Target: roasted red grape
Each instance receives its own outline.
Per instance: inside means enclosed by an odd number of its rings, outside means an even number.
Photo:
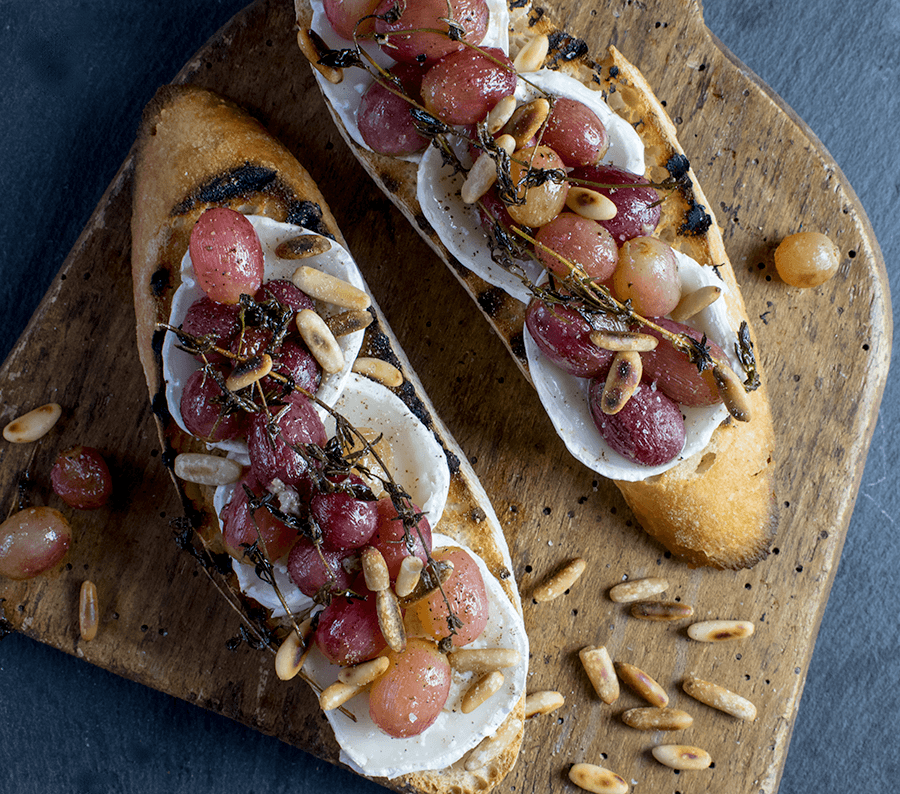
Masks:
[[[347,493],[336,491],[331,493],[315,493],[310,502],[310,512],[321,528],[323,535],[323,547],[327,549],[352,549],[363,545],[370,539],[375,531],[378,517],[377,501],[359,499]],[[350,475],[350,480],[357,485],[364,486],[362,479],[355,475]],[[339,481],[346,481],[342,476]]]
[[[451,547],[437,550],[432,555],[436,561],[450,561],[454,567],[449,579],[442,585],[443,596],[440,590],[415,606],[415,614],[426,636],[439,640],[450,636],[448,608],[445,595],[454,614],[462,622],[451,639],[454,646],[468,645],[482,634],[489,617],[489,603],[483,578],[480,569],[469,553],[460,548]]]
[[[541,142],[554,150],[560,157],[566,166],[573,167],[589,165],[599,162],[609,147],[609,136],[605,127],[593,111],[586,105],[576,100],[568,98],[556,98],[543,130]]]
[[[264,303],[271,300],[275,300],[283,306],[290,308],[297,312],[306,309],[315,310],[314,301],[305,293],[290,281],[280,279],[268,281],[259,288],[254,296],[254,300],[259,303]]]
[[[353,40],[354,30],[359,36],[374,31],[374,19],[368,19],[357,27],[357,24],[362,17],[372,14],[381,0],[323,0],[324,11],[328,20],[335,32],[343,38],[349,40]]]
[[[230,304],[237,304],[241,294],[253,295],[261,284],[264,272],[264,257],[259,239],[249,220],[243,215],[228,208],[216,207],[205,211],[200,217],[191,232],[189,244],[190,256],[199,285],[210,298],[218,302]]]
[[[270,406],[267,410],[253,414],[250,422],[247,440],[253,473],[259,483],[265,487],[278,477],[283,484],[292,485],[302,481],[309,466],[307,460],[297,449],[309,444],[324,446],[327,440],[326,431],[312,403],[295,392],[287,398],[284,406]]]
[[[401,13],[393,20],[377,19],[375,25],[376,33],[389,35],[387,45],[382,45],[385,52],[395,60],[408,63],[434,62],[448,54],[461,49],[464,45],[448,35],[449,26],[446,20],[451,19],[466,32],[462,39],[471,44],[480,44],[487,30],[489,12],[485,0],[382,0],[376,10],[376,14],[383,17],[394,9]]]
[[[378,656],[387,647],[378,622],[374,595],[370,593],[365,599],[340,596],[334,599],[321,613],[315,637],[317,645],[325,657],[333,663],[343,666],[354,665]]]
[[[92,509],[102,507],[108,500],[112,491],[112,482],[109,469],[101,453],[92,447],[76,446],[60,453],[51,471],[51,484],[54,492],[69,506],[80,509]]]
[[[661,392],[644,384],[640,385],[621,410],[613,415],[604,414],[601,407],[604,380],[593,379],[589,388],[590,409],[596,426],[604,439],[614,451],[639,464],[653,466],[664,464],[674,459],[682,450],[686,437],[684,421],[678,405]]]
[[[525,202],[521,204],[509,204],[507,209],[512,219],[518,224],[528,227],[539,227],[550,222],[563,210],[568,192],[568,182],[548,179],[539,184],[528,187],[525,182],[526,173],[539,170],[548,170],[562,171],[563,163],[553,150],[545,146],[536,146],[517,150],[512,156],[510,174],[513,184],[517,186],[517,197]]]
[[[358,127],[364,141],[375,152],[393,156],[402,156],[423,150],[428,145],[428,140],[419,135],[415,128],[410,111],[413,107],[408,100],[396,93],[396,86],[391,90],[374,81],[362,96],[357,113]],[[397,63],[389,71],[400,80],[406,97],[419,102],[424,68],[418,64]]]
[[[52,568],[64,558],[70,547],[72,540],[71,529],[67,520],[59,511],[49,507],[30,507],[15,513],[0,524],[0,576],[19,580],[32,578]]]
[[[649,235],[655,230],[660,218],[659,194],[651,187],[647,186],[612,188],[602,187],[598,185],[646,185],[646,180],[642,177],[612,165],[595,165],[575,168],[569,175],[571,180],[584,180],[591,184],[583,185],[606,196],[616,205],[617,213],[611,220],[599,221],[612,235],[617,244],[635,237]]]
[[[419,524],[410,531],[412,547],[408,546],[404,536],[404,526],[390,498],[385,497],[377,502],[378,513],[376,530],[369,543],[381,552],[387,564],[392,581],[396,578],[404,557],[415,556],[425,562],[427,558],[426,553],[431,551],[431,526],[424,516],[420,519]],[[419,509],[413,506],[414,512]]]
[[[249,507],[245,486],[258,498],[265,495],[254,479],[252,473],[247,471],[237,485],[231,499],[221,512],[223,537],[227,553],[239,560],[244,560],[247,548],[262,538],[263,543],[258,544],[261,552],[264,545],[269,560],[273,562],[288,553],[297,540],[297,531],[273,516],[266,508],[261,506],[252,512]]]
[[[700,373],[696,365],[690,362],[685,354],[677,351],[669,341],[653,329],[643,328],[643,333],[648,333],[661,340],[654,350],[641,354],[643,366],[643,379],[648,383],[655,384],[657,388],[676,402],[685,405],[698,406],[716,404],[722,402],[710,368]],[[687,334],[697,341],[701,340],[703,336],[700,332],[686,325],[664,318],[654,318],[653,322],[665,329],[673,332]],[[721,348],[710,340],[706,341],[713,355],[723,361],[727,360]]]
[[[541,246],[548,248],[583,270],[587,275],[600,281],[605,281],[612,275],[618,261],[618,249],[609,232],[596,221],[568,212],[562,212],[555,218],[540,228],[535,237],[540,246],[535,246],[537,256],[545,267],[562,276],[568,275],[570,269],[554,255],[545,250]]]
[[[482,120],[500,99],[513,93],[516,85],[516,74],[508,57],[498,48],[485,48],[494,60],[477,51],[466,49],[447,55],[430,68],[423,78],[421,92],[424,105],[429,112],[449,124],[460,125],[473,124]]]
[[[441,712],[448,698],[451,680],[451,669],[447,659],[432,642],[421,639],[410,639],[405,650],[399,653],[391,651],[388,656],[390,665],[386,673],[375,682],[370,692],[369,707],[370,716],[377,726],[391,736],[397,738],[416,736],[432,725]]]
[[[590,333],[594,330],[625,330],[625,325],[599,314],[591,325],[575,308],[560,304],[547,305],[544,301],[534,297],[526,309],[526,325],[530,334],[543,354],[551,361],[568,373],[580,377],[605,377],[614,356],[613,352],[599,348],[589,340]]]
[[[639,314],[646,317],[666,315],[676,307],[681,297],[681,290],[676,257],[671,247],[657,238],[649,237],[637,237],[623,242],[619,250],[619,259],[612,281],[616,297],[622,301],[631,300],[633,309]]]
[[[220,348],[225,349],[230,348],[231,341],[240,329],[239,306],[235,304],[218,303],[205,295],[190,305],[182,323],[182,330],[198,338],[206,338]],[[207,362],[220,363],[227,359],[224,355],[211,351],[205,354]]]
[[[313,597],[328,584],[333,591],[343,591],[351,586],[351,578],[343,566],[343,561],[348,555],[347,550],[328,550],[318,547],[307,538],[301,537],[292,548],[288,560],[288,569],[291,579],[304,595]]]
[[[294,385],[300,387],[313,394],[317,391],[321,380],[321,368],[315,358],[302,343],[292,338],[287,338],[273,356],[273,370],[283,376],[292,379]],[[278,395],[287,394],[288,385],[268,375],[262,381],[262,385],[266,392]]]
[[[247,415],[239,410],[229,411],[225,408],[223,392],[212,372],[216,371],[224,383],[224,377],[220,371],[211,366],[196,370],[188,379],[181,394],[180,407],[183,422],[188,432],[197,437],[212,442],[234,439],[243,434],[247,426]]]

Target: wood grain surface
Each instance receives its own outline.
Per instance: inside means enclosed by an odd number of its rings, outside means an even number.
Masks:
[[[563,710],[528,724],[522,756],[502,791],[565,791],[569,764],[583,760],[610,767],[649,792],[775,792],[813,645],[851,513],[890,358],[891,320],[886,274],[872,231],[846,179],[809,130],[717,42],[704,27],[698,2],[555,4],[554,18],[597,51],[611,41],[642,70],[670,113],[719,222],[758,335],[779,440],[778,487],[781,521],[773,555],[749,572],[693,571],[672,560],[637,527],[616,488],[572,460],[551,428],[537,398],[456,279],[368,178],[334,130],[295,41],[291,3],[261,0],[234,19],[185,66],[178,80],[197,82],[249,107],[301,159],[323,191],[371,288],[443,420],[460,444],[491,497],[510,544],[532,644],[530,689],[558,689],[567,697]],[[49,489],[49,471],[58,450],[80,442],[106,450],[117,488],[110,506],[90,513],[70,511],[76,546],[59,572],[27,583],[0,582],[5,618],[15,630],[129,678],[216,711],[333,761],[338,751],[306,685],[278,683],[269,657],[245,645],[226,650],[240,622],[190,558],[176,549],[170,522],[181,510],[163,467],[133,340],[129,255],[131,166],[126,161],[0,373],[2,421],[51,399],[63,405],[64,417],[52,434],[33,446],[0,445],[0,493],[12,504],[22,470],[33,473],[27,488],[36,503],[60,505]],[[621,724],[620,712],[641,703],[629,692],[609,707],[592,695],[576,654],[586,644],[606,644],[615,658],[640,666],[668,689],[673,705],[693,713],[694,727],[671,735],[640,733]],[[667,597],[693,605],[698,618],[742,618],[756,622],[755,636],[735,644],[705,645],[688,640],[684,625],[635,621],[605,593],[623,577],[665,576],[671,584]],[[844,260],[836,278],[805,293],[785,286],[774,272],[771,253],[781,237],[800,228],[825,231],[838,244]],[[680,690],[688,673],[718,682],[754,701],[760,715],[746,724],[694,702]],[[649,747],[668,740],[705,747],[716,762],[712,771],[677,776],[651,759]],[[565,598],[548,604],[531,603],[530,593],[550,571],[576,554],[589,560],[588,571]],[[101,632],[91,644],[77,639],[77,589],[88,576],[97,583],[101,604]]]

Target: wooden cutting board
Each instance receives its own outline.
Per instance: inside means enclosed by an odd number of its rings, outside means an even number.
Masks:
[[[716,214],[759,337],[779,441],[778,478],[781,523],[773,554],[749,573],[694,571],[672,560],[637,527],[615,487],[572,461],[514,363],[458,283],[351,157],[333,127],[296,43],[290,2],[258,0],[209,41],[179,75],[247,105],[297,154],[321,187],[382,309],[440,414],[480,476],[508,535],[532,643],[530,689],[559,689],[567,700],[560,712],[529,722],[522,757],[501,790],[568,791],[565,773],[572,762],[587,761],[609,766],[647,791],[776,791],[816,634],[843,544],[887,372],[892,337],[886,272],[869,223],[844,176],[810,130],[705,30],[697,3],[653,0],[639,4],[561,0],[553,16],[597,52],[610,41],[640,68],[665,102]],[[9,506],[26,468],[35,503],[60,504],[49,488],[49,470],[58,451],[79,442],[105,450],[117,488],[110,506],[90,513],[69,510],[77,541],[60,571],[27,583],[0,582],[5,619],[17,631],[129,678],[221,713],[334,762],[338,751],[305,684],[278,682],[267,653],[225,646],[239,631],[239,619],[189,557],[176,548],[170,522],[181,510],[160,458],[142,373],[134,351],[129,260],[131,160],[125,162],[0,373],[0,422],[52,399],[65,409],[55,431],[34,446],[0,445],[0,492]],[[595,698],[578,664],[577,651],[586,644],[606,644],[615,658],[635,664],[660,681],[677,706],[694,714],[693,728],[670,736],[640,733],[622,725],[618,715],[640,701],[627,693],[612,707]],[[699,618],[745,618],[757,623],[755,637],[735,644],[705,646],[688,640],[682,624],[643,624],[608,599],[605,592],[623,577],[665,576],[671,584],[667,597],[693,605]],[[835,279],[811,292],[789,289],[775,275],[771,254],[781,236],[801,228],[826,231],[842,250],[843,264]],[[758,720],[745,724],[692,701],[680,689],[688,672],[728,686],[756,703]],[[714,770],[677,776],[651,759],[649,748],[663,740],[703,746],[715,758]],[[568,596],[551,604],[532,604],[529,593],[549,571],[576,554],[589,560],[589,570]],[[84,577],[98,583],[102,628],[93,643],[77,639],[76,594]]]

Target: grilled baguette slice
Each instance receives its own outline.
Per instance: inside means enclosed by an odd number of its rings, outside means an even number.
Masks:
[[[180,266],[194,224],[205,209],[220,206],[297,224],[344,242],[336,223],[315,183],[287,149],[275,140],[259,122],[228,100],[194,86],[173,85],[161,88],[145,110],[137,141],[132,226],[132,264],[138,347],[168,466],[194,528],[213,551],[222,549],[219,523],[212,506],[212,489],[180,481],[171,470],[177,454],[190,451],[207,452],[205,445],[180,430],[167,410],[160,354],[162,333],[157,324],[168,321],[172,297],[180,282]],[[522,612],[506,541],[489,501],[466,459],[433,410],[422,387],[377,306],[373,304],[374,321],[367,330],[362,355],[384,358],[401,370],[405,382],[395,391],[433,433],[445,450],[451,474],[450,490],[439,531],[464,543],[484,560],[518,613]],[[523,736],[524,696],[507,719],[507,744],[484,766],[468,772],[465,757],[444,771],[412,773],[393,781],[423,792],[486,791],[500,781],[515,764]]]
[[[767,555],[777,522],[773,482],[774,433],[764,385],[748,394],[752,420],[747,423],[727,420],[718,428],[704,451],[661,475],[639,482],[615,481],[643,528],[689,565],[731,569],[749,568]],[[531,381],[523,341],[525,305],[484,281],[453,257],[425,219],[416,197],[416,164],[373,153],[355,143],[332,108],[328,108],[343,138],[365,169],[451,269],[509,350],[526,379]],[[646,176],[658,182],[688,164],[673,125],[642,74],[613,46],[599,63],[582,56],[569,60],[567,52],[552,49],[548,57],[587,86],[602,91],[613,110],[635,126],[645,146]],[[727,305],[735,329],[749,319],[717,225],[694,172],[688,168],[686,185],[664,200],[657,236],[703,265],[713,266],[729,287]],[[510,2],[510,42],[513,55],[531,36],[557,33],[547,15]],[[313,16],[307,0],[294,0],[301,35]],[[566,47],[577,40],[565,35],[550,37],[559,47]]]

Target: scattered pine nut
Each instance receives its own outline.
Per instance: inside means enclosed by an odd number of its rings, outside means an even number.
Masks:
[[[540,97],[518,107],[504,127],[504,133],[510,135],[515,139],[516,149],[522,148],[535,136],[550,114],[550,105],[546,98]]]
[[[293,283],[308,295],[316,299],[342,308],[363,311],[369,308],[371,304],[371,298],[366,292],[341,279],[309,266],[303,265],[296,270],[292,278]]]
[[[376,593],[376,610],[379,627],[389,648],[396,652],[402,652],[406,647],[406,634],[402,615],[397,597],[389,587]]]
[[[28,412],[7,424],[3,430],[3,438],[12,443],[27,443],[35,441],[47,434],[54,427],[61,415],[61,406],[56,403],[49,403],[34,409]]]
[[[667,731],[684,730],[693,724],[693,717],[686,712],[678,709],[653,707],[642,707],[628,710],[622,714],[622,719],[625,724],[638,730],[660,730]]]
[[[518,74],[538,71],[541,67],[549,51],[549,39],[547,35],[543,34],[539,34],[528,40],[519,51],[514,59],[513,64]]]
[[[653,757],[667,767],[680,770],[695,770],[708,768],[712,761],[709,753],[701,748],[682,745],[659,745],[652,748]]]
[[[616,662],[614,666],[620,680],[649,703],[653,706],[662,708],[667,706],[669,702],[669,697],[659,683],[637,667],[625,662]]]
[[[721,287],[714,285],[707,285],[683,296],[670,315],[672,319],[678,322],[682,322],[694,316],[717,300],[722,293]]]
[[[520,663],[521,655],[518,650],[505,648],[481,648],[475,649],[461,648],[451,652],[448,656],[448,660],[452,668],[458,672],[473,672],[477,673],[511,667]]]
[[[252,357],[245,361],[238,362],[225,382],[226,388],[231,391],[238,391],[254,384],[269,374],[275,364],[268,353]]]
[[[566,198],[566,207],[582,217],[598,221],[610,220],[617,215],[617,207],[613,201],[603,194],[585,187],[573,185],[570,188]]]
[[[391,664],[387,656],[380,656],[370,660],[350,667],[342,668],[338,676],[339,681],[346,684],[360,687],[368,685],[383,675]]]
[[[620,776],[607,769],[596,765],[584,763],[573,764],[569,771],[569,780],[580,788],[593,794],[627,794],[629,787],[626,781]]]
[[[649,601],[640,601],[633,604],[630,611],[633,617],[643,620],[660,622],[681,620],[693,616],[693,607],[677,602]]]
[[[429,597],[438,590],[438,585],[435,581],[429,569],[423,569],[418,582],[412,592],[400,600],[400,606],[405,609]],[[438,579],[441,585],[445,584],[452,574],[453,570],[453,563],[449,560],[436,561]]]
[[[638,601],[663,592],[668,589],[669,585],[668,581],[664,579],[651,577],[642,579],[623,582],[611,588],[608,595],[612,601],[619,603]]]
[[[340,681],[336,681],[321,692],[319,696],[319,703],[323,711],[328,711],[333,710],[341,706],[364,689],[363,687],[347,684]]]
[[[734,371],[728,366],[717,362],[713,367],[712,371],[718,392],[730,414],[736,420],[744,422],[750,421],[751,411],[749,399],[742,383]]]
[[[553,600],[564,594],[582,575],[586,567],[586,561],[582,558],[576,558],[568,563],[547,581],[535,589],[533,598],[540,603]]]
[[[374,318],[370,312],[363,310],[348,310],[341,313],[324,318],[327,325],[335,337],[339,338],[358,331],[363,330],[371,324]]]
[[[304,309],[296,314],[296,324],[301,336],[312,354],[325,372],[331,374],[342,371],[344,363],[343,353],[335,338],[324,321],[316,312],[309,309]]]
[[[473,684],[464,694],[461,701],[461,711],[465,714],[473,712],[483,704],[502,687],[505,679],[502,672],[495,670],[486,674]]]
[[[318,71],[332,84],[339,84],[343,78],[343,73],[342,69],[324,65],[319,63],[320,57],[319,49],[315,44],[311,35],[314,32],[306,28],[301,27],[298,31],[297,38],[299,48],[304,55],[313,67]]]
[[[282,259],[299,260],[322,254],[330,250],[332,245],[331,241],[319,234],[304,234],[282,242],[275,249],[276,256]]]
[[[397,577],[395,584],[395,591],[399,598],[403,598],[410,595],[415,589],[420,579],[424,563],[420,558],[410,555],[403,558]]]
[[[360,556],[366,587],[373,592],[377,592],[388,589],[390,585],[390,576],[387,565],[381,552],[376,547],[366,546]]]
[[[352,370],[357,373],[363,375],[384,385],[391,388],[399,387],[403,382],[404,378],[400,370],[392,364],[381,359],[370,357],[359,357],[352,363]]]
[[[752,622],[736,620],[712,620],[694,623],[688,627],[687,632],[692,639],[703,642],[719,642],[745,638],[754,634],[755,626]]]
[[[564,705],[565,700],[561,693],[557,691],[540,691],[527,694],[525,701],[525,715],[526,719],[539,714],[544,715],[552,712]]]
[[[742,720],[749,721],[756,720],[757,710],[752,702],[725,688],[707,681],[690,676],[683,684],[683,689],[689,696],[709,706]]]
[[[484,196],[497,179],[497,167],[495,159],[487,152],[483,151],[478,157],[469,171],[460,190],[460,196],[464,203],[470,204],[474,203]],[[510,154],[515,150],[516,142],[512,136],[506,134],[498,137],[495,142],[499,148]]]
[[[493,135],[497,133],[509,120],[516,108],[517,102],[514,95],[508,95],[500,100],[491,110],[486,117],[487,130],[489,134]]]
[[[648,334],[630,331],[619,331],[597,330],[590,333],[589,337],[591,342],[601,349],[618,352],[620,351],[645,352],[654,350],[658,344],[658,339]]]
[[[482,768],[502,752],[523,728],[523,721],[510,714],[494,736],[485,739],[471,751],[464,764],[466,770],[471,772]]]
[[[242,468],[236,461],[221,456],[202,453],[182,453],[176,456],[174,463],[174,474],[184,481],[204,485],[218,486],[236,482],[240,479]]]
[[[619,683],[612,660],[607,650],[604,646],[597,647],[589,646],[582,649],[579,653],[579,657],[595,691],[602,701],[608,704],[613,703],[619,696],[620,692]]]
[[[299,631],[291,630],[277,650],[275,660],[275,668],[278,678],[285,681],[293,679],[301,670],[309,647],[306,642],[312,632],[311,621],[306,619],[299,627]]]
[[[640,384],[642,373],[642,360],[640,354],[635,351],[620,351],[615,354],[603,389],[601,400],[601,411],[607,415],[614,415],[623,409]]]
[[[81,584],[79,603],[79,627],[81,639],[85,641],[91,641],[97,636],[99,624],[98,596],[96,586],[92,581],[86,580]]]

